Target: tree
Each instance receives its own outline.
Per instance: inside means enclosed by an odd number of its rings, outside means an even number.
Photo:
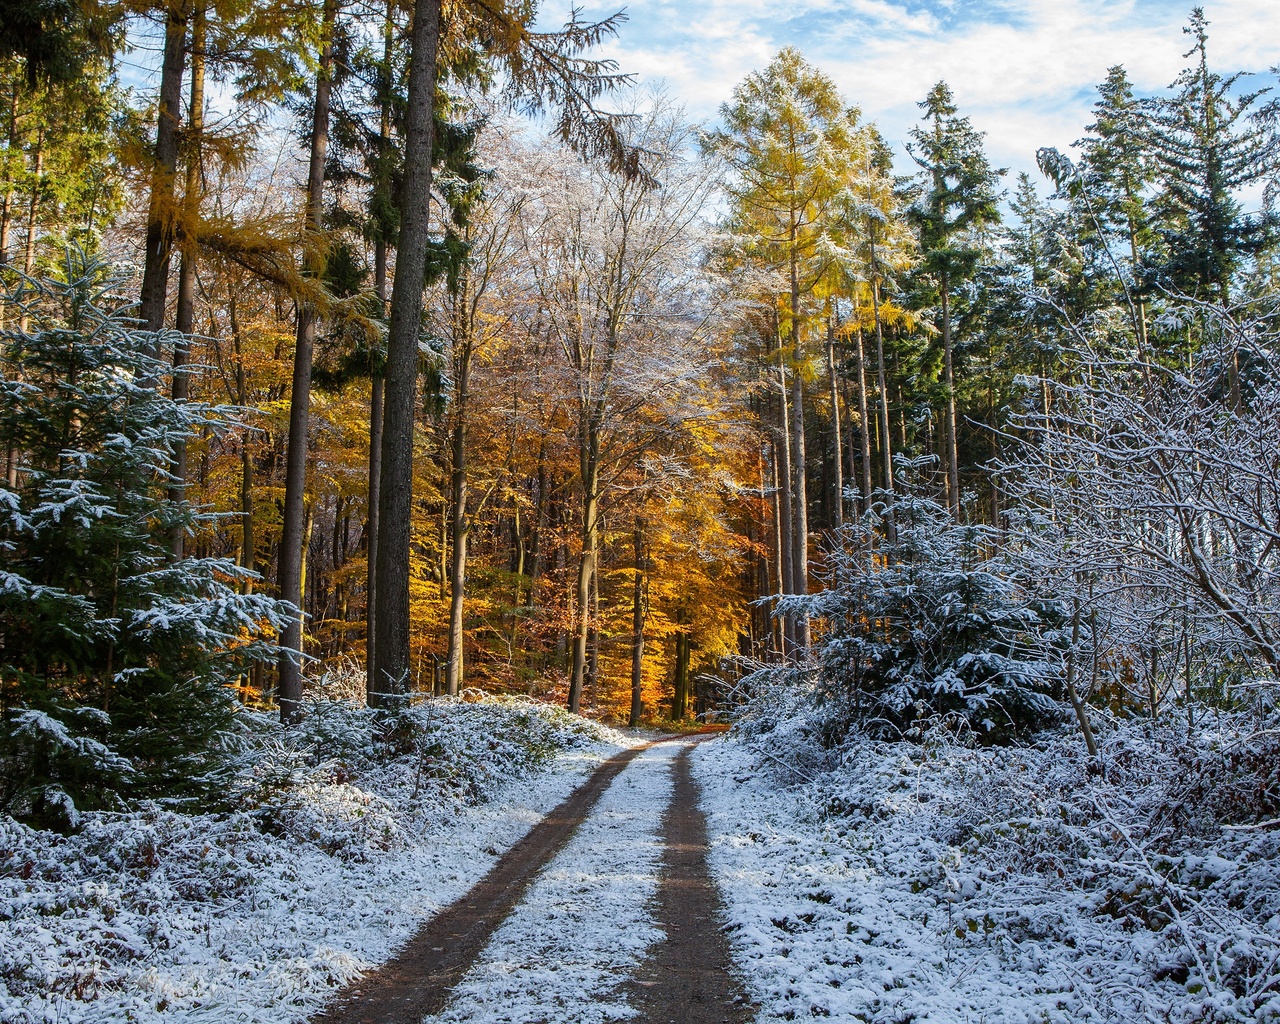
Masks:
[[[840,533],[840,547],[832,554],[829,585],[822,593],[804,599],[813,615],[826,621],[824,638],[818,652],[821,665],[820,689],[834,703],[829,724],[840,731],[856,724],[874,735],[920,737],[935,720],[968,728],[984,742],[1009,741],[1060,717],[1061,658],[1055,654],[1054,609],[1018,583],[1003,556],[994,553],[996,532],[984,525],[959,523],[949,509],[921,495],[914,478],[921,464],[909,462],[903,466],[904,490],[877,493],[875,509]],[[881,537],[876,527],[880,521],[892,521],[891,541]]]
[[[998,181],[1004,170],[992,170],[984,154],[981,133],[975,131],[967,118],[960,118],[947,83],[939,81],[920,105],[925,114],[925,124],[912,129],[911,155],[920,168],[920,192],[907,214],[918,232],[921,255],[920,274],[931,281],[931,290],[940,304],[939,324],[943,350],[945,457],[948,503],[956,511],[961,504],[956,402],[956,382],[951,303],[953,289],[973,275],[981,251],[974,234],[984,227],[998,222]]]
[[[1147,141],[1159,169],[1163,195],[1161,224],[1168,255],[1157,272],[1161,281],[1188,294],[1224,305],[1231,303],[1232,277],[1247,258],[1268,242],[1265,223],[1244,215],[1235,193],[1269,175],[1279,160],[1262,125],[1249,120],[1268,88],[1236,94],[1244,73],[1223,76],[1210,69],[1208,55],[1208,22],[1201,8],[1196,7],[1184,32],[1194,38],[1193,48],[1183,55],[1195,61],[1181,72],[1173,84],[1174,94],[1147,102]]]
[[[375,675],[389,693],[403,692],[409,673],[409,593],[414,413],[425,278],[430,244],[429,208],[433,127],[441,21],[441,0],[416,0],[411,28],[404,167],[399,203],[401,213],[387,344],[375,618]],[[502,65],[506,100],[531,113],[541,113],[550,102],[560,108],[555,133],[584,156],[606,158],[614,169],[633,177],[643,177],[638,153],[625,147],[618,119],[595,109],[600,97],[622,81],[612,62],[587,59],[583,53],[616,30],[617,17],[594,23],[580,23],[575,15],[561,33],[533,33],[526,27],[533,11],[477,3],[463,5],[453,26],[459,35],[452,42]]]
[[[615,483],[646,453],[656,437],[680,423],[685,387],[695,362],[688,325],[699,313],[686,307],[686,276],[696,261],[696,224],[710,193],[711,178],[705,165],[682,155],[693,134],[678,112],[659,102],[628,134],[627,141],[648,154],[649,172],[659,185],[602,168],[581,170],[566,166],[551,181],[536,209],[543,218],[529,244],[539,301],[536,311],[563,358],[565,398],[573,409],[578,484],[581,496],[580,553],[576,581],[573,658],[568,701],[571,711],[578,712],[587,671],[593,595],[597,583],[602,505]]]
[[[824,276],[827,261],[821,245],[841,186],[843,168],[861,142],[857,110],[847,107],[831,80],[808,64],[796,49],[784,48],[764,71],[753,73],[735,88],[732,101],[721,109],[726,127],[710,136],[710,147],[727,162],[732,178],[728,186],[733,207],[732,231],[744,238],[747,251],[784,275],[787,287],[779,320],[787,326],[786,338],[792,366],[790,400],[788,496],[791,514],[791,592],[801,594],[808,592],[808,516],[802,345],[810,312],[806,307],[816,282]],[[800,620],[790,625],[795,645],[802,651],[808,647],[808,624]]]
[[[209,519],[188,503],[167,501],[166,483],[177,443],[228,425],[225,409],[175,400],[149,384],[163,370],[153,351],[155,337],[135,329],[131,308],[118,296],[123,280],[74,249],[67,252],[60,277],[42,282],[21,301],[31,329],[6,331],[0,437],[24,457],[14,486],[0,486],[5,560],[0,637],[0,761],[4,766],[0,806],[43,824],[72,825],[79,809],[114,807],[122,797],[201,796],[215,783],[209,773],[232,706],[232,685],[253,661],[270,658],[270,635],[285,622],[285,606],[265,596],[240,594],[237,584],[253,575],[220,557],[171,560],[167,537],[176,520],[191,528]]]

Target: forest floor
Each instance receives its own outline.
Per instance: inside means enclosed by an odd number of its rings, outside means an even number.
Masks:
[[[833,760],[789,734],[715,737],[622,735],[526,705],[426,704],[421,748],[367,764],[348,756],[341,773],[312,762],[298,782],[254,796],[259,810],[191,817],[157,809],[93,819],[66,839],[0,822],[0,1023],[249,1021],[253,1024],[599,1024],[626,1019],[653,1024],[758,1024],[816,1018],[871,1024],[1008,1024],[1280,1020],[1273,965],[1280,961],[1276,833],[1187,829],[1184,854],[1161,856],[1137,830],[1136,796],[1167,808],[1172,795],[1155,792],[1144,770],[1158,759],[1159,740],[1119,732],[1104,750],[1106,777],[1093,779],[1069,735],[1015,751],[863,742]],[[330,752],[368,743],[354,712],[311,730]],[[426,762],[451,769],[423,782]],[[1100,823],[1079,816],[1086,799]]]

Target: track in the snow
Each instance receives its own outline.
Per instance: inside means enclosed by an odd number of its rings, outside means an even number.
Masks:
[[[484,878],[464,896],[428,921],[397,956],[346,988],[322,1014],[313,1019],[314,1024],[419,1024],[425,1016],[441,1011],[450,992],[468,970],[541,869],[555,857],[619,773],[645,746],[624,751],[607,760],[577,789],[504,854]]]
[[[515,844],[467,894],[426,923],[397,956],[344,989],[312,1024],[416,1024],[444,1008],[449,996],[542,869],[560,852],[617,776],[648,745],[616,754]],[[690,745],[686,745],[673,764],[674,788],[663,822],[664,856],[653,914],[665,938],[654,946],[627,987],[643,1021],[654,1024],[746,1024],[753,1012],[733,975],[728,942],[719,925],[722,904],[706,863],[706,828],[689,762]]]
[[[633,984],[634,1002],[645,1024],[746,1024],[755,1014],[733,973],[729,943],[720,926],[723,905],[706,861],[708,849],[705,817],[699,806],[699,790],[689,766],[690,746],[685,746],[674,763],[674,789],[663,823],[665,849],[654,914],[655,923],[667,937],[651,949]]]

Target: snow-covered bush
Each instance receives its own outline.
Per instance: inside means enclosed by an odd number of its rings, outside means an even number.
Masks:
[[[506,845],[518,839],[539,811],[555,805],[600,755],[578,758],[563,777],[540,776],[560,750],[587,747],[617,735],[544,704],[508,699],[471,703],[441,699],[408,706],[390,730],[387,716],[343,701],[308,701],[302,722],[285,730],[274,716],[245,709],[236,714],[226,756],[237,768],[223,812],[184,813],[146,801],[126,812],[85,811],[73,835],[31,828],[0,812],[0,1022],[204,1019],[298,1020],[404,940],[435,908],[460,896]],[[517,808],[468,814],[467,808],[501,794]],[[447,772],[432,757],[457,757]]]
[[[0,482],[0,810],[43,824],[70,825],[79,809],[117,806],[122,798],[197,797],[213,788],[217,741],[233,708],[229,685],[252,659],[274,656],[269,641],[283,620],[281,604],[267,596],[241,594],[246,572],[227,559],[172,558],[172,535],[193,528],[202,513],[169,494],[177,445],[228,421],[223,410],[172,399],[161,383],[168,365],[161,357],[173,339],[140,332],[116,290],[121,281],[90,257],[69,250],[58,279],[25,283],[8,301],[20,304],[28,327],[7,329],[0,366],[0,443],[17,463],[13,479]]]
[[[873,513],[843,529],[829,559],[824,591],[789,603],[822,621],[815,653],[821,665],[814,697],[828,706],[822,715],[834,741],[854,724],[885,737],[918,736],[937,720],[970,731],[984,742],[1004,741],[1061,719],[1062,660],[1056,646],[1059,615],[1055,606],[1017,583],[990,527],[957,521],[945,507],[909,488],[893,493],[880,492]]]
[[[843,877],[800,874],[837,912],[823,909],[809,936],[802,899],[786,940],[798,961],[839,962],[859,952],[877,969],[882,958],[916,972],[948,993],[973,976],[1031,993],[1054,1010],[1045,1018],[1008,1009],[1010,1020],[1144,1020],[1196,1024],[1280,1020],[1280,827],[1280,721],[1198,710],[1202,724],[1189,733],[1183,717],[1113,719],[1098,731],[1098,756],[1090,756],[1075,729],[1043,730],[1031,745],[978,746],[955,743],[938,734],[928,743],[879,741],[855,730],[838,750],[823,749],[817,737],[777,729],[742,737],[760,773],[791,792],[819,830],[822,859],[845,865]],[[923,977],[905,977],[924,991],[915,998],[886,982],[882,1007],[866,1007],[864,1019],[888,1024],[930,1005],[931,993]],[[828,937],[845,934],[841,912],[850,915],[852,934],[869,927],[884,937],[845,949]]]

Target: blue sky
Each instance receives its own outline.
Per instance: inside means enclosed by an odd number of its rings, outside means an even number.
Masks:
[[[1176,76],[1190,43],[1181,30],[1194,3],[1189,0],[671,0],[632,0],[618,38],[602,49],[642,83],[662,82],[695,119],[713,121],[735,84],[751,71],[764,66],[782,45],[794,45],[837,82],[845,96],[894,143],[906,170],[901,144],[918,115],[916,104],[939,77],[949,81],[960,108],[987,137],[989,155],[997,165],[1034,173],[1034,151],[1042,145],[1069,147],[1089,121],[1096,87],[1112,64],[1124,64],[1140,92],[1158,92]],[[1247,70],[1262,73],[1262,82],[1272,81],[1267,68],[1280,63],[1280,2],[1276,0],[1205,0],[1202,5],[1210,22],[1210,54],[1217,71]],[[544,0],[540,23],[547,26],[563,21],[571,5],[565,0]],[[592,0],[582,5],[585,17],[600,17],[621,7]]]

